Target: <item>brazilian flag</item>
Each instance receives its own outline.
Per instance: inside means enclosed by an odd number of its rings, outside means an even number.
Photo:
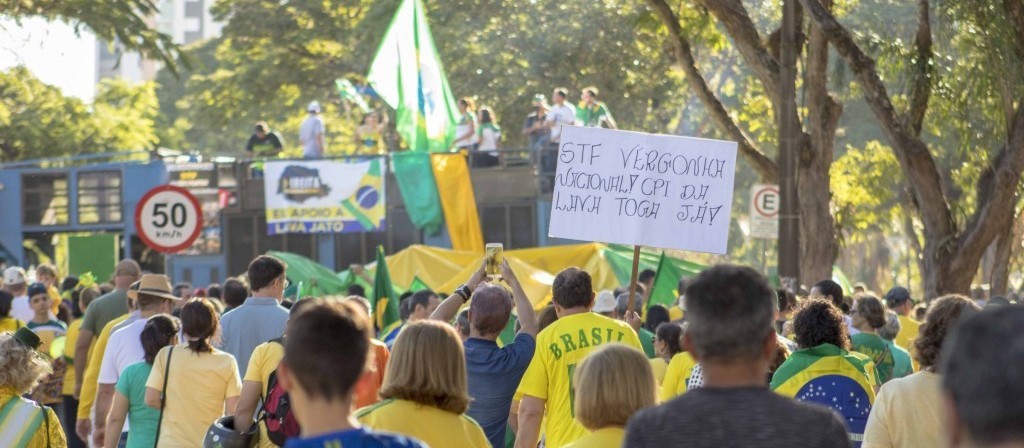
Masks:
[[[776,371],[771,382],[771,389],[779,394],[801,400],[831,407],[839,413],[847,427],[851,442],[858,448],[861,444],[868,417],[875,398],[874,387],[876,383],[872,373],[874,369],[873,362],[865,356],[850,352],[828,343],[795,352]]]
[[[386,263],[383,247],[378,245],[377,249],[376,266],[373,294],[371,302],[375,317],[375,326],[380,334],[386,334],[395,327],[401,324],[399,306]]]

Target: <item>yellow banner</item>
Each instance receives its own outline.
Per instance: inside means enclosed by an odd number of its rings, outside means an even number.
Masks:
[[[431,159],[438,191],[446,223],[454,250],[473,252],[483,254],[484,250],[484,243],[472,184],[466,159],[463,154],[432,154]]]

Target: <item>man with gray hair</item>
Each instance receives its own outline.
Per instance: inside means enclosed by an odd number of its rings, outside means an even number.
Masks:
[[[702,272],[686,290],[688,327],[684,337],[684,346],[703,366],[704,388],[690,391],[659,406],[638,411],[628,422],[623,446],[634,448],[670,446],[850,447],[844,423],[829,409],[812,404],[795,401],[771,392],[767,387],[766,371],[776,354],[778,341],[772,325],[775,312],[774,295],[763,276],[749,267],[719,265]]]
[[[1024,368],[1024,340],[1019,334],[1024,325],[1024,307],[1006,306],[996,309],[985,310],[968,318],[955,329],[943,347],[941,358],[942,387],[944,392],[947,447],[1024,447],[1024,381],[1020,381]]]
[[[910,354],[906,349],[896,344],[894,340],[899,333],[901,325],[898,314],[891,310],[887,310],[885,315],[886,319],[886,324],[877,330],[877,333],[889,347],[894,359],[893,378],[900,378],[914,373]]]
[[[641,321],[638,317],[643,313],[644,305],[644,300],[643,295],[639,290],[635,293],[632,311],[636,314],[629,314],[633,319],[627,318],[627,312],[629,297],[629,291],[619,294],[616,298],[616,303],[612,317],[625,322],[635,329],[639,338],[645,354],[648,358],[656,358],[656,354],[653,343],[655,335],[650,331],[644,328]]]

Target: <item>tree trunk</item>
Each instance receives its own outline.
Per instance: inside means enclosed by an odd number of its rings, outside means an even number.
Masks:
[[[990,296],[1000,295],[1005,296],[1008,291],[1010,264],[1014,252],[1015,246],[1019,245],[1019,236],[1017,232],[1020,221],[1019,217],[1014,220],[1014,224],[1008,227],[997,239],[995,243],[995,252],[992,275],[989,280],[990,286]]]
[[[807,52],[804,75],[807,95],[806,102],[808,112],[805,137],[798,166],[798,184],[801,219],[800,224],[801,240],[801,279],[803,283],[809,285],[824,279],[832,279],[832,270],[838,251],[834,218],[831,213],[830,167],[834,160],[834,142],[837,124],[843,108],[827,92],[828,66],[828,41],[817,25],[811,23],[807,44]],[[824,0],[824,7],[831,8],[831,0]]]

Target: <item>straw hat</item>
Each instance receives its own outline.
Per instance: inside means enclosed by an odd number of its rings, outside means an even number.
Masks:
[[[151,296],[174,300],[181,300],[172,293],[172,288],[169,279],[166,275],[152,274],[147,274],[142,276],[139,282],[139,287],[137,291],[130,289],[126,294],[133,300],[137,300],[139,293]]]

